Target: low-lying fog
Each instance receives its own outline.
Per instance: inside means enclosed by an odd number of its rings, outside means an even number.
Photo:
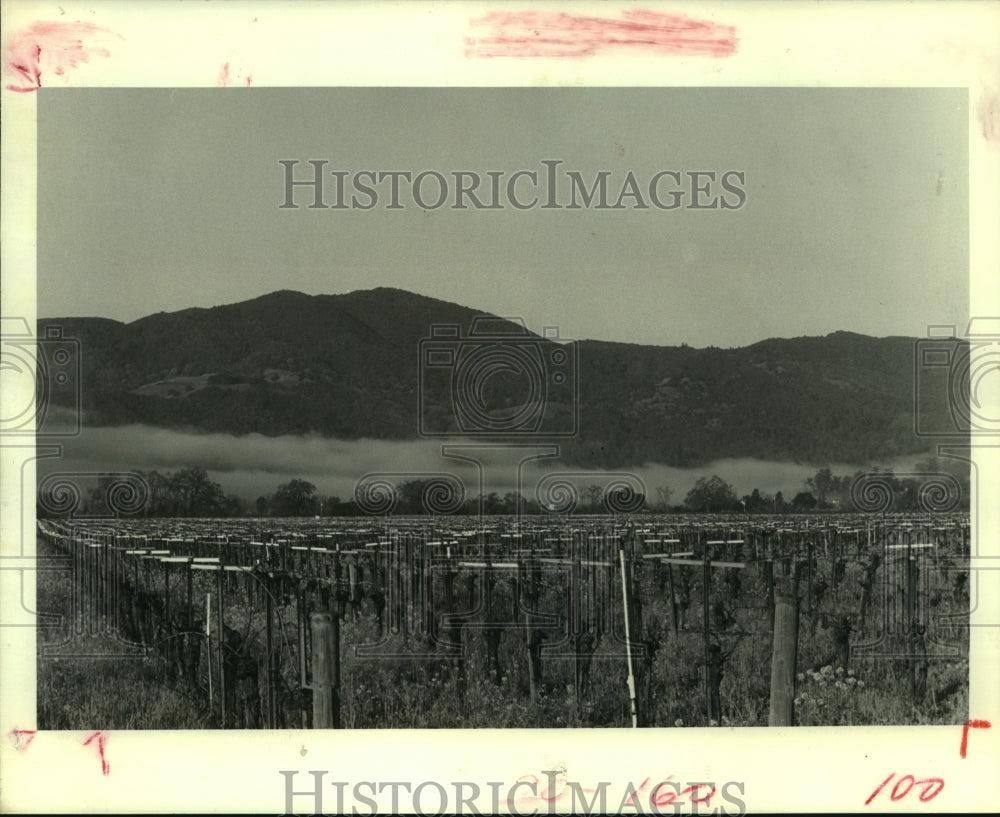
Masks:
[[[913,470],[920,456],[864,464],[774,462],[751,459],[724,459],[693,468],[677,468],[655,463],[640,463],[614,472],[568,466],[555,457],[529,460],[534,455],[558,451],[558,445],[537,445],[525,440],[513,446],[485,446],[473,440],[348,441],[312,436],[282,436],[210,434],[178,431],[140,425],[84,428],[79,437],[39,439],[39,446],[54,442],[63,446],[62,455],[38,460],[38,479],[55,472],[97,473],[156,470],[162,473],[195,466],[203,468],[227,492],[251,500],[274,492],[278,485],[299,478],[315,484],[318,495],[350,499],[360,478],[376,473],[390,474],[393,483],[449,472],[465,482],[468,497],[482,490],[502,494],[518,488],[518,462],[525,461],[520,470],[524,496],[532,496],[540,479],[555,472],[575,475],[569,480],[580,486],[608,482],[611,473],[626,472],[640,478],[650,500],[656,499],[658,487],[669,486],[674,504],[680,504],[698,477],[718,475],[731,484],[739,497],[756,488],[769,495],[781,490],[787,500],[807,487],[806,482],[821,467],[828,467],[836,474],[850,474],[876,466],[902,472]],[[483,463],[480,470],[459,456]]]

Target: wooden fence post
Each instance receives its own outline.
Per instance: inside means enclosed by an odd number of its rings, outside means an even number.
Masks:
[[[207,656],[208,688],[208,698],[209,708],[211,709],[213,702],[213,677],[211,635],[211,592],[206,592],[206,598],[205,621],[205,629]]]
[[[306,643],[307,632],[306,615],[306,603],[305,592],[300,581],[296,594],[296,614],[299,681],[299,688],[300,692],[307,688],[307,666]],[[307,710],[304,705],[301,710],[301,725],[303,729],[308,728]]]
[[[313,729],[340,728],[340,637],[339,618],[326,611],[311,613],[313,672],[312,688],[313,692]]]
[[[168,638],[172,634],[173,630],[171,624],[171,609],[170,586],[170,565],[166,562],[162,562],[163,567],[164,587],[164,617],[167,629]]]
[[[794,706],[799,620],[798,581],[798,569],[790,582],[791,588],[784,588],[777,594],[775,602],[771,675],[769,726],[794,726]]]
[[[571,564],[571,573],[569,594],[570,602],[568,622],[573,644],[574,678],[573,687],[578,712],[580,707],[581,693],[582,668],[580,649],[582,645],[582,636],[586,626],[582,613],[584,591],[581,579],[581,559],[576,555]]]
[[[775,627],[775,605],[776,601],[775,594],[775,587],[774,564],[773,559],[769,558],[763,562],[764,575],[767,595],[767,599],[769,622],[770,628],[773,634]]]
[[[358,565],[354,560],[348,563],[349,593],[349,600],[351,607],[353,620],[357,621],[359,617],[358,580]]]
[[[918,587],[919,567],[916,555],[912,552],[908,541],[907,545],[905,578],[905,596],[906,624],[902,631],[906,634],[909,649],[908,664],[909,683],[912,703],[916,706],[922,703],[926,693],[928,666],[923,628],[918,609]]]
[[[525,612],[529,655],[529,687],[532,699],[536,700],[542,691],[543,687],[543,667],[541,650],[543,638],[541,630],[535,626],[532,620],[533,612]],[[540,594],[538,583],[537,567],[533,554],[528,567],[527,585],[528,589],[527,596],[532,611],[537,610]]]
[[[218,667],[221,727],[226,729],[227,719],[227,687],[225,673],[225,640],[224,617],[224,578],[225,568],[220,565],[217,575],[217,622],[218,640]]]
[[[187,613],[186,626],[188,631],[193,629],[194,616],[193,603],[193,572],[191,568],[191,562],[189,561],[185,565],[186,575],[186,593]]]
[[[669,598],[669,608],[671,616],[671,622],[672,630],[675,636],[679,633],[679,618],[678,601],[676,593],[672,565],[668,563],[666,566],[667,587]]]
[[[720,714],[714,706],[718,699],[718,694],[713,695],[713,686],[715,682],[711,652],[710,594],[711,588],[711,556],[708,544],[704,546],[702,565],[703,641],[703,649],[704,665],[703,672],[704,692],[706,704],[706,714],[710,725],[717,724],[722,720]]]
[[[622,584],[623,603],[627,667],[627,681],[629,696],[631,723],[632,728],[637,728],[639,723],[635,677],[633,662],[630,620],[631,616],[629,593],[629,567],[626,560],[625,541],[624,537],[619,540],[619,562]]]
[[[274,655],[275,651],[274,638],[274,610],[272,594],[275,584],[266,574],[261,579],[265,595],[265,672],[266,694],[266,728],[271,729],[277,728],[276,717],[276,696],[274,666]]]

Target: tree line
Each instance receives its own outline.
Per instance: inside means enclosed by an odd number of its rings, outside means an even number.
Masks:
[[[64,474],[55,484],[43,479],[36,497],[36,509],[39,517],[50,518],[71,514],[76,516],[151,517],[224,517],[245,515],[248,509],[244,498],[231,494],[227,495],[220,484],[210,479],[206,469],[191,466],[172,473],[162,473],[158,471],[134,471],[127,474],[102,474],[97,476],[95,485],[86,486],[94,474],[80,474],[78,480],[72,480],[73,474]]]
[[[893,470],[874,467],[868,471],[857,470],[852,474],[834,474],[830,468],[824,467],[805,480],[806,490],[800,490],[788,501],[781,490],[772,495],[755,489],[739,498],[732,485],[716,475],[699,478],[685,497],[681,507],[669,507],[670,488],[660,489],[668,499],[656,509],[661,511],[680,510],[691,512],[742,512],[754,514],[797,513],[829,510],[846,512],[870,510],[863,504],[859,504],[856,488],[859,479],[875,482],[886,491],[885,504],[895,512],[921,511],[921,494],[931,482],[943,475],[956,492],[954,510],[969,510],[970,474],[967,465],[951,460],[932,457],[917,463],[914,472],[897,475]],[[946,504],[949,497],[938,497],[940,504]]]
[[[625,510],[636,512],[735,513],[760,514],[869,510],[857,505],[851,489],[860,477],[876,478],[882,488],[890,493],[892,511],[921,511],[921,492],[933,475],[950,475],[959,490],[955,510],[969,510],[970,472],[964,464],[933,458],[918,463],[915,472],[897,475],[891,470],[856,471],[852,474],[834,474],[830,468],[822,468],[805,480],[805,488],[787,499],[781,490],[772,495],[756,488],[741,497],[731,483],[717,475],[699,477],[680,503],[673,503],[674,491],[670,486],[658,486],[651,497],[641,494],[606,495],[601,486],[593,485],[579,489],[570,508],[557,509],[540,505],[537,501],[514,492],[493,492],[452,502],[444,512],[454,515],[504,515],[561,512],[600,514]],[[76,502],[68,503],[53,490],[40,489],[37,498],[37,516],[50,518],[71,514],[79,516],[166,517],[316,517],[361,516],[377,514],[419,515],[436,513],[434,503],[427,500],[433,482],[417,479],[399,484],[379,511],[354,499],[343,500],[339,496],[318,494],[315,484],[299,478],[279,485],[273,493],[259,496],[253,504],[241,497],[228,493],[201,468],[193,467],[169,473],[135,471],[127,483],[117,482],[112,475],[101,476],[88,491],[76,490]]]
[[[258,516],[318,516],[323,517],[372,515],[376,513],[374,507],[354,498],[345,501],[337,496],[320,496],[312,483],[296,479],[279,486],[273,494],[258,497],[254,506]],[[521,496],[515,491],[505,493],[493,492],[459,500],[447,505],[446,513],[450,515],[493,515],[538,514],[546,511],[536,500]],[[434,503],[428,493],[441,484],[434,480],[415,479],[395,485],[394,494],[385,504],[385,513],[400,515],[423,515],[435,513]],[[599,486],[589,486],[581,491],[574,510],[580,513],[607,513],[607,506],[603,488]],[[620,500],[640,508],[645,507],[645,496],[629,496]],[[612,505],[616,498],[611,496]]]

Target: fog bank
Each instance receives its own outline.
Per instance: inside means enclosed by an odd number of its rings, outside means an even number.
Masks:
[[[563,464],[558,457],[530,458],[559,451],[557,445],[486,446],[473,440],[347,441],[310,435],[270,437],[258,434],[242,436],[185,432],[140,425],[84,428],[79,437],[61,440],[63,456],[38,460],[39,479],[54,472],[104,473],[140,470],[170,472],[193,466],[204,468],[227,492],[251,500],[273,492],[279,484],[302,478],[316,485],[318,494],[350,499],[360,478],[381,473],[395,483],[437,474],[453,474],[465,484],[467,495],[474,496],[480,489],[501,494],[519,489],[527,496],[533,495],[540,479],[564,473],[575,485],[606,484],[619,472],[637,476],[652,501],[662,485],[672,489],[672,502],[678,505],[699,477],[717,475],[733,485],[740,497],[756,488],[765,493],[784,492],[786,499],[807,488],[806,481],[821,467],[828,467],[836,474],[849,474],[875,466],[902,471],[912,470],[919,456],[874,463],[798,463],[745,459],[724,459],[692,468],[677,468],[656,463],[644,463],[613,471],[589,470]]]

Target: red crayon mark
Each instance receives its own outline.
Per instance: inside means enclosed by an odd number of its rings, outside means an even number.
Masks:
[[[895,771],[883,780],[869,796],[865,801],[863,805],[868,806],[882,790],[892,779],[895,775]]]
[[[240,79],[240,73],[232,70],[230,62],[226,61],[222,66],[219,73],[217,84],[221,87],[228,87]],[[242,79],[246,87],[250,87],[252,83],[252,75],[248,73]]]
[[[934,777],[918,780],[912,775],[908,774],[899,778],[888,794],[891,801],[896,802],[908,796],[916,786],[922,789],[917,796],[921,802],[928,802],[936,797],[943,789],[945,784],[942,778]],[[869,805],[895,777],[897,773],[893,772],[884,779],[868,797],[864,802],[865,807]]]
[[[629,805],[636,806],[638,805],[635,800],[635,796],[645,791],[649,786],[651,782],[651,778],[646,777],[638,789],[634,790],[632,794],[630,794],[626,801],[624,801],[622,805]]]
[[[1000,93],[994,92],[987,92],[979,99],[978,112],[984,138],[987,142],[994,143],[1000,142]]]
[[[963,726],[962,733],[962,737],[960,745],[960,758],[966,758],[968,739],[968,735],[969,729],[986,729],[991,728],[991,722],[987,720],[973,719],[967,721]]]
[[[694,783],[683,790],[681,795],[692,794],[690,801],[692,805],[702,803],[707,804],[715,794],[716,790],[713,784],[709,783]],[[693,796],[702,788],[708,788],[708,793],[700,796]]]
[[[993,145],[1000,144],[1000,88],[996,83],[996,78],[1000,72],[1000,65],[993,56],[992,51],[988,52],[961,41],[954,42],[944,39],[930,44],[928,49],[932,57],[938,58],[942,56],[955,65],[968,67],[974,71],[979,89],[979,96],[976,113],[984,140]]]
[[[735,27],[677,14],[669,14],[635,9],[623,11],[618,18],[581,15],[557,12],[491,12],[469,21],[474,33],[466,38],[466,57],[581,57],[592,56],[602,50],[642,50],[668,55],[725,57],[735,53],[737,45]]]
[[[25,752],[33,740],[36,734],[36,730],[20,730],[16,729],[11,731],[10,736],[14,743],[15,749],[20,753]]]
[[[683,790],[678,783],[673,781],[673,774],[659,781],[650,793],[650,803],[654,811],[676,803],[675,808],[679,808],[680,801],[685,797],[694,808],[694,812],[698,812],[698,805],[708,804],[717,792],[715,784],[706,782],[697,782],[689,783]],[[708,790],[704,793],[698,793],[703,789]],[[645,781],[643,787],[647,786]]]
[[[568,789],[564,788],[557,793],[550,789],[552,796],[546,795],[547,784],[543,782],[535,775],[531,773],[518,777],[511,790],[518,788],[530,789],[535,794],[520,794],[515,798],[508,797],[507,804],[509,808],[513,809],[515,804],[524,805],[541,802],[554,802],[560,799],[567,793]],[[553,779],[565,785],[564,775],[560,774]],[[537,794],[541,785],[542,793]],[[524,786],[518,786],[523,782]]]
[[[96,44],[109,35],[120,38],[111,31],[89,23],[79,21],[70,23],[48,22],[38,22],[9,36],[5,42],[3,67],[5,72],[12,73],[18,78],[18,83],[5,85],[8,90],[23,93],[36,91],[46,81],[49,74],[63,76],[80,64],[89,62],[92,56],[110,57],[109,50]]]
[[[518,777],[511,789],[512,793],[514,788],[530,790],[531,794],[519,794],[515,797],[508,796],[507,804],[512,810],[516,805],[520,806],[541,803],[553,803],[570,794],[572,790],[564,772],[547,774],[544,781],[534,774],[526,774]],[[575,782],[580,794],[595,794],[597,789],[587,787]]]
[[[101,730],[90,735],[82,744],[86,747],[96,740],[96,743],[100,757],[102,766],[102,774],[106,776],[110,773],[110,765],[105,756],[105,747],[107,740],[107,734]]]

